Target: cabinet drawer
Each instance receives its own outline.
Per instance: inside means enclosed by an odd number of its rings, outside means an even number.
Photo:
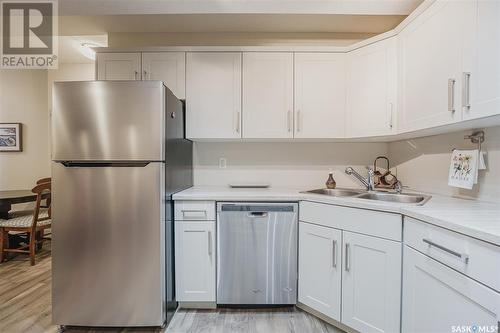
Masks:
[[[204,220],[215,221],[215,201],[175,201],[175,220],[185,220],[189,221],[198,220]]]
[[[439,227],[411,218],[405,217],[404,223],[404,242],[409,246],[437,260],[494,289],[500,292],[500,247],[473,238]]]
[[[300,221],[341,229],[398,241],[402,241],[402,218],[400,214],[382,212],[363,209],[345,207],[319,203],[304,201],[300,201],[299,217]]]

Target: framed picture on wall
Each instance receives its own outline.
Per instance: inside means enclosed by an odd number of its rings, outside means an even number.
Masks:
[[[22,151],[22,123],[0,123],[0,152],[18,152]]]

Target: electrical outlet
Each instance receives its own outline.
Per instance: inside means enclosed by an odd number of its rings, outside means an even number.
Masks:
[[[227,159],[223,157],[219,158],[219,168],[221,169],[225,169],[227,165]]]

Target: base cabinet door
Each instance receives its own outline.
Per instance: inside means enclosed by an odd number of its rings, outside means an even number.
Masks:
[[[181,302],[215,302],[215,278],[216,274],[215,267],[215,221],[199,221],[195,222],[187,221],[176,221],[175,226],[176,284],[176,288],[177,300]]]
[[[343,231],[343,261],[342,284],[342,323],[361,332],[400,332],[401,288],[401,243],[369,236]]]
[[[342,232],[339,230],[320,226],[303,222],[299,222],[299,272],[298,301],[314,309],[335,320],[340,321],[341,281],[341,238]]]
[[[141,53],[98,53],[96,57],[97,65],[97,80],[142,80],[141,69]]]
[[[404,252],[402,332],[406,333],[451,332],[496,332],[500,313],[500,294],[456,271],[405,245]]]

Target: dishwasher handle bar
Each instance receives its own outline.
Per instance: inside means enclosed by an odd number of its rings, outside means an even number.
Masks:
[[[274,203],[273,204],[259,203],[218,203],[218,212],[248,212],[250,216],[256,217],[262,214],[272,212],[296,212],[298,204],[294,203],[282,203],[278,204]]]

